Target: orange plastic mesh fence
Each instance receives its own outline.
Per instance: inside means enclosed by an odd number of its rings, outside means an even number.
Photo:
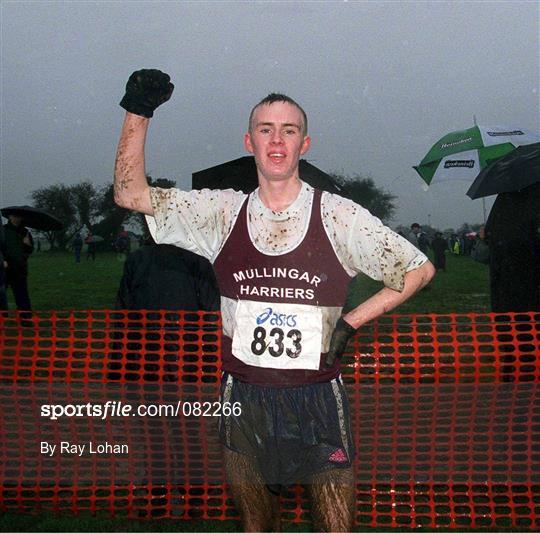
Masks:
[[[220,318],[218,314],[178,312],[67,311],[63,312],[4,313],[0,318],[1,435],[0,454],[2,485],[0,501],[1,509],[73,511],[90,510],[131,517],[165,517],[187,519],[223,519],[238,518],[228,494],[216,432],[221,414],[237,415],[232,405],[228,413],[216,403],[220,382]],[[356,446],[356,521],[359,526],[450,527],[510,527],[534,530],[540,528],[540,314],[387,316],[360,329],[344,359],[343,378],[349,393]],[[309,521],[309,508],[301,486],[290,487],[282,496],[282,517],[289,521]]]

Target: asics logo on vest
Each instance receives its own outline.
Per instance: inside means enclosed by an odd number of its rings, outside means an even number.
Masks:
[[[296,315],[291,315],[281,314],[275,313],[271,307],[267,307],[260,315],[256,317],[256,322],[259,326],[269,320],[270,325],[281,326],[285,325],[289,327],[296,327],[297,324],[296,319]]]

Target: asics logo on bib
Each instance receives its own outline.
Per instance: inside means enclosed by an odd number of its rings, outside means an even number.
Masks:
[[[256,323],[259,325],[264,324],[268,320],[271,325],[277,326],[281,326],[285,325],[289,327],[296,327],[297,324],[296,319],[296,315],[290,314],[292,315],[281,314],[274,312],[272,308],[268,307],[261,314],[256,317]]]

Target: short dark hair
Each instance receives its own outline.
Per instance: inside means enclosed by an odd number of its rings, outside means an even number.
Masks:
[[[416,228],[414,227],[420,228],[420,224],[415,222],[416,223],[411,224],[411,229]]]
[[[308,130],[308,123],[307,116],[303,108],[294,100],[288,96],[281,93],[271,93],[264,98],[253,107],[250,113],[249,118],[249,122],[248,126],[250,133],[252,130],[252,121],[254,113],[257,108],[262,105],[270,105],[276,102],[285,102],[290,104],[294,106],[300,110],[302,116],[303,124],[303,134],[306,135]]]

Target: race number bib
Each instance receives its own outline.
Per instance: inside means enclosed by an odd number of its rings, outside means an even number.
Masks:
[[[322,312],[320,308],[301,304],[269,303],[242,300],[238,302],[236,313],[236,327],[233,337],[232,350],[235,357],[252,366],[281,369],[302,369],[319,370],[322,339]]]

